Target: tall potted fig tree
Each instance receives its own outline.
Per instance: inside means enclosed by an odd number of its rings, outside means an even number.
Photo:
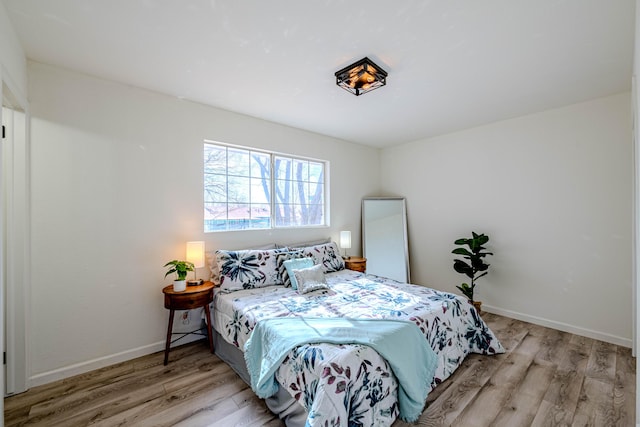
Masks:
[[[453,254],[460,255],[465,259],[455,259],[453,266],[456,272],[466,275],[470,280],[470,284],[464,283],[456,287],[468,298],[469,302],[473,304],[480,313],[482,303],[474,300],[474,292],[477,280],[488,273],[489,264],[484,262],[484,258],[489,255],[493,255],[493,253],[486,251],[485,244],[489,241],[489,237],[484,234],[479,234],[472,232],[472,238],[461,238],[456,240],[454,244],[460,246],[452,251]]]

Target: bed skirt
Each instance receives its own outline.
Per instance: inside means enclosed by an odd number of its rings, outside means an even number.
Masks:
[[[287,427],[305,427],[308,414],[304,407],[290,395],[287,391],[280,387],[278,391],[274,396],[264,399],[267,406],[271,411],[282,419]],[[215,353],[218,357],[226,363],[239,375],[242,380],[250,386],[250,376],[246,366],[243,353],[236,347],[224,340],[216,330],[212,330],[213,334]]]

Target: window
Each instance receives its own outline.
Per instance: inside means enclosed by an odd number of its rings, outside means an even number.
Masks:
[[[326,204],[326,178],[327,162],[290,156],[205,141],[204,148],[204,232],[252,229],[264,229],[282,227],[302,227],[327,225]]]

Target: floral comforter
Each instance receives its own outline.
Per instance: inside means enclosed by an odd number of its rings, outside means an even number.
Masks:
[[[215,294],[214,326],[225,340],[242,350],[256,323],[265,318],[295,316],[310,317],[385,318],[406,320],[418,326],[438,357],[438,365],[431,387],[435,386],[450,376],[469,353],[492,354],[505,352],[503,347],[472,306],[459,296],[416,285],[401,283],[388,279],[347,270],[326,274],[330,289],[301,294],[291,288],[276,286]],[[390,426],[398,416],[397,395],[397,383],[387,362],[368,346],[358,345],[308,344],[298,347],[290,352],[276,374],[276,379],[308,412],[307,426]]]

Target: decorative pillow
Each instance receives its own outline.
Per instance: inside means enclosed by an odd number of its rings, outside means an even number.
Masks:
[[[278,272],[281,281],[285,287],[292,287],[291,280],[289,273],[286,268],[284,262],[293,259],[304,258],[302,251],[292,251],[290,252],[282,252],[276,254],[276,265]]]
[[[298,285],[294,274],[294,270],[312,267],[314,263],[312,258],[294,258],[296,259],[291,259],[283,262],[284,265],[288,273],[290,280],[292,289],[298,289]]]
[[[298,291],[303,294],[320,289],[329,289],[329,287],[324,276],[322,265],[315,265],[311,267],[300,269],[294,269],[293,272],[298,285]]]
[[[219,269],[217,263],[217,257],[215,251],[213,252],[206,252],[205,254],[207,262],[209,266],[211,275],[210,276],[210,281],[216,286],[220,284]]]
[[[207,252],[206,257],[209,264],[211,273],[210,280],[215,286],[220,285],[220,275],[219,266],[217,262],[217,257],[215,252]],[[278,245],[275,243],[271,243],[261,246],[257,246],[246,249],[257,250],[277,249]]]
[[[220,250],[216,251],[216,259],[220,274],[220,286],[222,290],[231,291],[277,285],[282,283],[276,267],[276,254],[281,251],[276,249],[269,250],[248,250],[234,251]]]
[[[344,261],[335,242],[330,242],[330,243],[308,247],[302,248],[301,249],[304,255],[308,257],[312,257],[314,260],[314,264],[319,264],[323,266],[323,272],[326,273],[343,270],[345,268]]]

